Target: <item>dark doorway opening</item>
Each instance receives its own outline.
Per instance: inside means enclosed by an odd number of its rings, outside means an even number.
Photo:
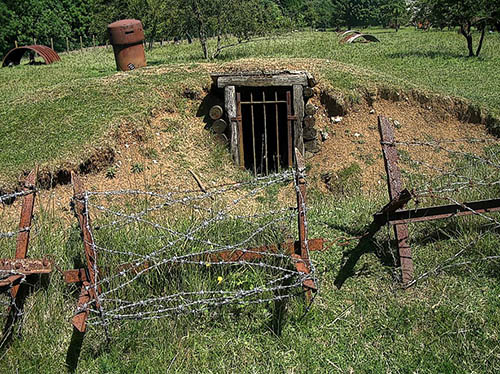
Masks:
[[[295,118],[292,112],[292,104],[293,100],[291,87],[239,87],[237,91],[237,107],[239,123],[239,137],[240,165],[253,171],[255,175],[265,175],[286,169],[292,166],[293,132],[292,120]]]

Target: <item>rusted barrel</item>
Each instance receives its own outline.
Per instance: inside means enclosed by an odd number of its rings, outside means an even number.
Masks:
[[[144,33],[142,24],[139,20],[129,19],[128,19],[115,22],[108,25],[108,30],[110,38],[110,43],[113,47],[114,51],[117,68],[117,70],[126,71],[132,70],[146,66],[146,59],[143,45],[144,37]]]

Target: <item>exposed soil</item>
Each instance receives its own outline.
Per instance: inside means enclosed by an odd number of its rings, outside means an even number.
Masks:
[[[340,123],[335,123],[331,121],[332,114],[325,107],[321,108],[316,117],[317,126],[328,133],[329,137],[322,145],[321,151],[309,160],[311,167],[310,175],[316,177],[328,172],[334,174],[338,171],[355,163],[359,164],[362,170],[362,187],[365,192],[369,193],[381,187],[387,189],[384,180],[386,175],[382,156],[378,126],[378,116],[382,115],[400,123],[395,130],[396,140],[405,142],[417,140],[428,141],[443,139],[455,140],[467,138],[484,138],[495,139],[487,130],[484,125],[478,124],[464,123],[451,116],[444,117],[431,110],[412,105],[411,101],[399,101],[395,102],[380,99],[373,102],[372,106],[360,105],[353,107]],[[428,148],[399,146],[398,149],[407,151],[411,158],[438,167],[442,167],[451,160],[447,152],[436,152]],[[460,149],[467,152],[481,152],[477,145],[465,143],[447,145],[447,149]],[[326,187],[321,183],[317,183],[318,187],[326,192]],[[320,105],[318,98],[312,100],[316,105]],[[340,114],[335,108],[334,115]],[[315,178],[316,182],[321,178]]]

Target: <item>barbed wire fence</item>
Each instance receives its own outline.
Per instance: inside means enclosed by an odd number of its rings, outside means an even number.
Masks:
[[[162,319],[180,315],[217,313],[222,307],[235,309],[247,308],[259,304],[279,303],[317,289],[318,281],[313,260],[309,256],[307,233],[298,247],[303,249],[302,256],[296,255],[297,219],[299,211],[303,212],[304,227],[307,232],[305,196],[295,202],[301,191],[297,183],[300,171],[286,171],[244,182],[228,184],[207,188],[205,192],[197,190],[176,190],[165,193],[135,190],[84,192],[75,201],[75,207],[80,206],[84,216],[79,218],[84,234],[84,243],[87,249],[88,277],[83,284],[84,290],[91,296],[78,304],[73,323],[83,314],[90,326],[102,326],[107,330],[110,326],[128,321],[142,321]],[[288,197],[278,197],[278,192],[284,188],[291,192]]]
[[[386,129],[393,133],[390,123],[382,118],[379,123],[382,139],[381,144],[384,150],[392,148],[397,149],[399,157],[395,160],[385,156],[389,187],[399,183],[394,176],[394,170],[399,168],[401,177],[399,184],[409,192],[409,197],[403,205],[405,209],[375,215],[385,223],[395,226],[405,226],[409,224],[455,217],[470,216],[459,220],[461,224],[473,227],[474,234],[472,239],[464,238],[454,241],[460,249],[445,259],[438,255],[439,261],[434,268],[419,271],[419,275],[405,282],[405,287],[410,287],[422,280],[449,269],[476,263],[482,264],[489,263],[496,267],[500,266],[498,251],[479,249],[486,239],[499,240],[500,217],[494,213],[500,211],[500,140],[493,138],[430,139],[413,139],[409,141],[401,141],[392,136],[387,139]],[[390,236],[388,240],[395,240],[398,246],[410,238],[399,235],[396,231],[395,236]],[[402,196],[405,191],[398,191],[403,193],[396,197],[393,201]],[[471,255],[468,260],[463,260],[467,255]]]

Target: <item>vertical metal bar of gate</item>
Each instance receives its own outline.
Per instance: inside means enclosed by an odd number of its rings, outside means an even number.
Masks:
[[[288,167],[291,168],[293,164],[293,152],[292,154],[293,146],[292,124],[292,115],[291,92],[287,90],[286,94],[287,108],[287,123],[288,145]]]
[[[250,96],[251,116],[251,124],[252,136],[253,156],[253,164],[254,176],[257,176],[256,154],[255,130],[254,106],[253,101],[253,94],[251,91]]]
[[[280,144],[279,131],[279,112],[278,97],[278,93],[276,89],[275,94],[275,118],[276,138],[277,153],[276,156],[276,170],[279,172],[277,173],[281,172],[280,155]]]
[[[263,109],[264,129],[264,154],[263,156],[265,161],[265,165],[266,175],[270,174],[269,173],[268,160],[268,150],[267,129],[267,119],[266,106],[266,102],[265,91],[262,92],[263,96]]]

